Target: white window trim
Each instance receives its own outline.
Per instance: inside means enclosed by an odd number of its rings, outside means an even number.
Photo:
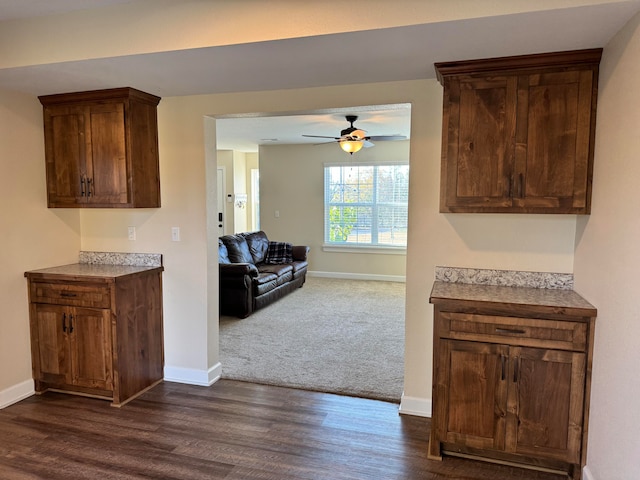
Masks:
[[[373,254],[402,255],[406,255],[406,247],[382,246],[377,246],[361,245],[357,246],[353,245],[349,245],[323,244],[321,249],[325,252],[338,253],[350,253]]]

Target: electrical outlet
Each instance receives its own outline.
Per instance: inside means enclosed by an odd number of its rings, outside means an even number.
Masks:
[[[135,226],[129,226],[128,229],[128,240],[133,241],[137,240],[136,239],[136,230]]]
[[[171,230],[171,235],[172,241],[176,241],[176,242],[181,240],[180,237],[180,228],[178,227],[172,227]]]

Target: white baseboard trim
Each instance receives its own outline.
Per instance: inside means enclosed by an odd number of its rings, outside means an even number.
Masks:
[[[400,414],[415,415],[413,416],[431,417],[432,407],[432,403],[431,399],[427,399],[407,396],[403,393],[401,399],[399,411]]]
[[[406,277],[397,275],[386,275],[368,274],[348,273],[334,272],[312,271],[308,271],[307,274],[310,277],[335,278],[338,279],[363,280],[384,281],[406,283]]]
[[[0,410],[35,394],[33,379],[29,379],[8,388],[4,390],[0,391]]]
[[[596,480],[596,478],[590,471],[587,465],[583,469],[582,476],[583,480]]]
[[[164,380],[168,382],[182,383],[187,384],[203,386],[210,386],[221,378],[222,368],[221,364],[219,362],[205,371],[180,367],[164,366]]]

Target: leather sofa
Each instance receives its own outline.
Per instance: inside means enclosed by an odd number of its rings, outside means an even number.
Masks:
[[[220,314],[245,318],[255,311],[276,301],[304,284],[308,266],[307,257],[309,246],[294,246],[290,243],[270,241],[264,231],[257,231],[223,236],[219,238],[219,297]]]

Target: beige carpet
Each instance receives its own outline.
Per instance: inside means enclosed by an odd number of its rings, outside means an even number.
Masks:
[[[303,287],[245,319],[220,317],[220,352],[223,378],[240,380],[399,402],[403,387],[404,353],[404,318],[405,284],[393,282],[362,281],[309,277]]]

